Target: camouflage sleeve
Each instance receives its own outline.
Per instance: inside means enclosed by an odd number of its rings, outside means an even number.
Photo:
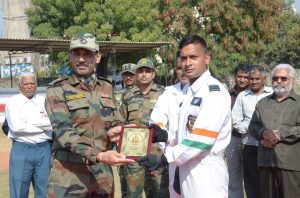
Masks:
[[[114,121],[112,123],[112,127],[116,126],[117,125],[123,125],[125,121],[124,117],[122,116],[120,110],[119,112],[119,107],[117,107],[116,102],[117,104],[116,99],[114,93],[112,97],[113,99],[113,101],[115,105],[117,108],[115,109],[114,116]]]
[[[128,117],[127,103],[125,95],[122,95],[121,102],[121,104],[119,108],[118,108],[120,116],[124,119],[126,124]]]
[[[91,146],[91,142],[87,140],[84,136],[79,136],[76,131],[71,122],[71,115],[67,106],[63,92],[63,89],[60,87],[52,87],[48,89],[45,102],[45,107],[52,125],[54,133],[54,138],[57,142],[64,150],[68,150],[75,153],[87,158],[89,160],[96,163],[96,156],[101,151]]]

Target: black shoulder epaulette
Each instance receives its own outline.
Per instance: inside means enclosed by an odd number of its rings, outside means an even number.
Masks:
[[[108,82],[110,84],[111,84],[113,83],[109,80],[105,78],[98,75],[96,75],[96,76],[98,80],[102,80]]]
[[[219,85],[209,85],[209,90],[210,92],[215,91],[220,91],[220,89]]]
[[[58,86],[56,85],[60,85],[60,81],[61,82],[65,80],[69,79],[69,77],[65,76],[62,77],[57,79],[51,82],[47,85],[48,88]]]

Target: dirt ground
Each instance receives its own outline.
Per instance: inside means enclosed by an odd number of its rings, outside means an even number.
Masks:
[[[11,142],[3,133],[1,129],[0,131],[0,197],[3,198],[9,198],[9,181],[8,177],[9,159],[9,155],[11,146]],[[121,197],[120,190],[120,184],[119,177],[117,171],[117,169],[114,165],[113,169],[115,182],[115,198],[119,198]],[[33,192],[31,188],[29,198],[33,198]]]

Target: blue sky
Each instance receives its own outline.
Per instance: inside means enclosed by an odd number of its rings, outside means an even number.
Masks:
[[[295,0],[294,6],[295,6],[297,12],[300,13],[300,0]]]

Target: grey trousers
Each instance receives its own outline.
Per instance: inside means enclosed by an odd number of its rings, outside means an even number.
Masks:
[[[226,158],[228,167],[229,179],[229,186],[228,190],[229,194],[229,198],[242,198],[244,197],[243,176],[242,155],[242,138],[240,137],[232,136],[230,142],[225,151],[226,153]]]

